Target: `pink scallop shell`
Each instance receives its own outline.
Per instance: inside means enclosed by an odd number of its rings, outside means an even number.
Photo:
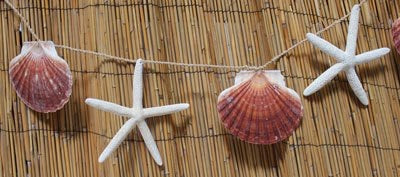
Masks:
[[[286,88],[283,77],[278,70],[273,71],[260,71],[256,72],[250,71],[243,71],[238,74],[235,79],[235,85],[225,90],[219,95],[217,107],[222,123],[229,132],[244,141],[255,144],[273,144],[288,138],[300,124],[303,113],[303,108],[298,94],[293,89]]]
[[[396,20],[395,20],[393,24],[392,25],[392,34],[393,42],[398,53],[400,54],[400,18]]]
[[[63,59],[59,57],[55,49],[53,42],[49,41],[42,41],[38,42],[25,42],[21,50],[21,53],[10,62],[10,66],[9,73],[12,84],[18,96],[27,106],[36,111],[45,113],[54,112],[60,109],[68,102],[72,89],[72,79],[71,72],[67,63]]]

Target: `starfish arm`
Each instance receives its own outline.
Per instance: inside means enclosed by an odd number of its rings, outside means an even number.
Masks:
[[[388,48],[382,48],[378,49],[370,51],[357,55],[353,61],[354,64],[356,65],[369,62],[370,61],[377,59],[385,55],[390,52],[390,49]]]
[[[89,98],[85,100],[85,103],[93,107],[104,111],[113,113],[120,116],[128,117],[132,117],[131,111],[130,108],[128,108],[118,105],[117,104],[101,100],[90,98]]]
[[[345,52],[330,43],[327,41],[311,33],[307,33],[306,36],[309,41],[316,47],[318,48],[325,53],[335,58],[337,61],[341,62],[345,60],[346,58]]]
[[[162,161],[160,153],[154,140],[150,130],[145,121],[142,121],[138,122],[138,127],[140,131],[146,145],[151,155],[158,165],[160,166],[162,165]]]
[[[133,79],[133,108],[138,109],[142,109],[143,107],[142,103],[143,97],[143,61],[142,59],[138,59],[136,62],[135,67]]]
[[[349,26],[348,29],[348,33],[346,47],[346,53],[352,56],[356,55],[355,54],[357,41],[358,29],[359,16],[360,12],[360,6],[358,5],[354,5],[351,11]]]
[[[178,104],[163,106],[157,107],[147,108],[143,110],[144,114],[144,117],[153,117],[165,115],[181,111],[188,108],[189,106],[189,104],[185,103],[183,104]]]
[[[368,97],[364,89],[363,88],[361,83],[354,68],[354,67],[350,68],[346,71],[346,73],[347,79],[351,87],[355,94],[361,102],[362,104],[367,105],[369,104]]]
[[[338,73],[344,69],[345,65],[341,63],[338,63],[334,65],[327,70],[316,79],[304,90],[303,94],[304,96],[308,96],[314,93],[320,89],[333,79]]]
[[[101,163],[106,159],[107,159],[109,155],[117,149],[122,142],[128,135],[134,127],[137,122],[137,119],[131,118],[126,122],[112,139],[105,149],[104,149],[102,153],[99,157],[98,161]]]

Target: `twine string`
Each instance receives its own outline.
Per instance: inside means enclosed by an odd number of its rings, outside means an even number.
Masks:
[[[159,61],[143,59],[143,63],[150,63],[155,64],[176,66],[189,67],[193,67],[216,68],[228,69],[251,70],[261,70],[273,63],[278,62],[281,58],[285,56],[291,51],[307,41],[309,40],[305,38],[275,56],[270,60],[263,65],[259,66],[249,66],[245,65],[241,66],[231,65],[226,65],[204,64],[197,64],[177,62],[163,61]],[[115,56],[104,53],[72,47],[64,45],[55,44],[55,47],[69,50],[74,51],[80,53],[95,55],[101,57],[105,59],[118,61],[128,63],[136,63],[136,59],[133,59]],[[26,19],[9,0],[3,0],[13,11],[21,20],[24,25],[36,41],[41,41],[37,34],[34,31]],[[351,12],[347,14],[321,30],[314,34],[319,35],[324,32],[336,25],[340,23],[350,16]],[[368,0],[362,0],[359,4],[360,6]]]
[[[29,24],[26,18],[16,9],[14,5],[9,2],[9,0],[5,0],[4,2],[11,8],[16,15],[20,18],[22,22],[28,30],[33,37],[34,37],[36,41],[41,41],[37,34],[34,31]]]

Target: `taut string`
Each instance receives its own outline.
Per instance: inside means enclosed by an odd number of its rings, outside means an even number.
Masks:
[[[249,66],[245,65],[241,66],[229,65],[224,65],[202,64],[196,64],[176,62],[163,61],[159,61],[143,59],[142,61],[145,63],[151,63],[155,64],[168,65],[188,67],[193,67],[216,68],[230,69],[251,70],[262,70],[267,66],[273,63],[278,61],[292,50],[309,40],[306,38],[303,39],[282,52],[271,59],[263,65],[259,66]],[[69,50],[81,53],[90,54],[105,58],[106,59],[111,59],[116,61],[120,61],[128,63],[135,63],[136,59],[125,58],[94,51],[76,48],[70,47],[71,46],[61,45],[55,44],[55,47]],[[9,0],[4,0],[5,2],[21,20],[24,25],[32,35],[36,41],[41,41],[38,36],[31,27],[26,19],[17,9],[14,5],[9,2]],[[350,12],[328,26],[321,30],[316,32],[315,34],[318,35],[326,31],[336,25],[340,23],[350,16]],[[368,0],[362,0],[359,4],[360,6]]]

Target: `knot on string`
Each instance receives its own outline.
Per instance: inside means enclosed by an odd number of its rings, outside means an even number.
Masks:
[[[241,68],[239,69],[242,69],[250,71],[258,71],[257,67],[258,68],[257,66],[251,66],[245,65]]]
[[[254,69],[256,72],[260,71],[264,69],[264,66],[259,66]]]

